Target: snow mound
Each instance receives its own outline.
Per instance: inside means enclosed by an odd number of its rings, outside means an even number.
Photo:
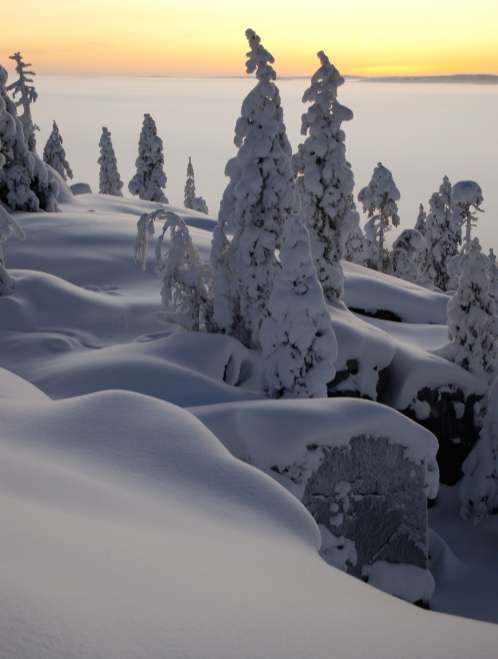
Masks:
[[[348,262],[342,262],[345,274],[345,289],[344,300],[349,308],[372,315],[388,311],[395,318],[401,321],[410,323],[439,324],[445,324],[449,297],[442,293],[428,290],[413,283]]]
[[[433,657],[439,659],[493,659],[496,655],[498,632],[494,626],[428,613],[400,602],[327,566],[317,554],[318,530],[298,501],[265,475],[231,457],[211,433],[189,413],[171,405],[136,394],[109,392],[55,403],[41,400],[25,402],[0,401],[2,428],[0,440],[0,508],[3,528],[0,615],[0,656],[30,659],[64,657],[120,659],[175,659],[204,656],[220,659],[267,657],[274,659],[329,658],[354,659],[367,653],[373,659]],[[395,619],[386,643],[386,621]]]
[[[290,464],[302,462],[308,446],[346,446],[352,438],[364,435],[385,438],[404,447],[406,458],[417,464],[422,465],[426,471],[427,494],[431,499],[437,495],[439,473],[436,461],[437,443],[433,435],[426,429],[386,406],[368,401],[342,398],[283,401],[262,400],[202,407],[190,409],[222,441],[232,454],[270,472],[272,467],[286,467]],[[301,495],[298,487],[294,494]]]

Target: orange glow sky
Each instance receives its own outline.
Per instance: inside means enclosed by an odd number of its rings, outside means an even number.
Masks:
[[[316,68],[316,51],[324,48],[343,73],[363,75],[405,75],[461,73],[498,73],[498,0],[336,0],[316,0],[312,2],[289,0],[14,0],[2,2],[2,38],[0,42],[0,64],[9,65],[8,54],[20,49],[38,72],[191,75],[238,75],[244,73],[245,27],[253,27],[262,37],[263,43],[276,56],[278,73],[285,75],[307,75]]]

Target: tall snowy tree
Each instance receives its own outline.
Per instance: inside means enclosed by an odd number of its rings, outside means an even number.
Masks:
[[[486,401],[486,411],[478,442],[466,459],[463,465],[464,474],[460,486],[461,517],[478,525],[488,514],[498,510],[498,377],[493,383],[488,393]]]
[[[427,219],[427,215],[424,208],[423,204],[419,204],[419,210],[415,226],[415,230],[419,232],[423,236],[425,236],[426,231]]]
[[[200,196],[196,196],[195,181],[195,175],[190,156],[189,158],[187,169],[187,176],[184,193],[184,207],[190,209],[207,214],[208,214],[208,209],[207,204],[203,197]]]
[[[28,148],[32,151],[36,151],[36,139],[35,132],[39,128],[33,122],[31,112],[31,104],[37,101],[38,95],[33,83],[32,76],[36,75],[34,71],[29,70],[32,65],[24,62],[20,51],[9,57],[16,62],[16,71],[19,77],[18,80],[8,86],[7,91],[12,93],[17,107],[22,107],[23,113],[20,118],[23,128],[25,138]]]
[[[117,161],[112,142],[110,130],[103,126],[101,137],[99,142],[100,154],[98,161],[100,167],[99,176],[99,193],[117,196],[122,196],[122,191],[123,183],[118,172]]]
[[[298,188],[302,192],[303,210],[306,223],[310,230],[312,251],[318,276],[328,302],[335,303],[341,299],[343,291],[343,274],[340,260],[344,255],[345,243],[350,233],[358,227],[359,217],[356,211],[353,194],[354,180],[352,169],[346,158],[345,137],[341,124],[354,118],[352,111],[337,101],[338,88],[344,83],[344,79],[322,50],[317,54],[321,65],[312,77],[310,86],[304,93],[303,102],[312,104],[302,116],[301,134],[307,136],[303,144],[299,145],[297,154],[293,157],[293,163],[298,176]]]
[[[57,209],[58,184],[52,172],[35,153],[29,150],[24,133],[23,125],[17,115],[16,106],[7,94],[6,87],[8,75],[6,70],[0,66],[0,139],[4,165],[0,172],[0,201],[13,210],[30,211],[46,210],[52,211]]]
[[[168,200],[164,194],[167,178],[164,169],[163,141],[157,134],[156,124],[150,114],[145,114],[138,147],[139,154],[136,160],[136,173],[129,183],[128,188],[131,194],[137,195],[140,199],[168,204]]]
[[[63,146],[63,140],[58,127],[54,120],[52,131],[48,139],[43,152],[43,158],[44,162],[51,166],[65,180],[73,178],[73,173],[68,161],[67,162],[65,150]]]
[[[450,342],[443,350],[444,356],[477,375],[489,379],[495,370],[497,358],[496,315],[496,306],[491,287],[488,257],[483,254],[478,239],[473,239],[464,259],[458,288],[448,304],[448,330]]]
[[[263,354],[266,389],[269,396],[276,398],[302,398],[327,397],[327,385],[335,376],[335,364],[337,357],[337,342],[320,283],[312,259],[309,233],[298,213],[288,219],[285,225],[280,256],[282,266],[275,278],[269,302],[269,316],[263,321],[260,336]]]
[[[438,192],[434,193],[429,202],[429,211],[426,223],[426,239],[427,247],[421,268],[421,278],[443,291],[447,291],[450,283],[449,262],[458,252],[461,239],[461,228],[454,223],[452,213],[451,192],[452,188],[449,178],[445,176]]]
[[[291,159],[291,148],[286,134],[279,92],[274,82],[276,74],[272,66],[274,58],[262,45],[259,36],[249,29],[246,33],[250,49],[247,55],[246,69],[248,73],[256,72],[257,84],[243,102],[241,114],[236,124],[234,141],[239,150],[236,156],[228,162],[225,172],[230,180],[221,202],[218,227],[213,237],[216,249],[212,258],[215,286],[215,324],[222,330],[235,335],[246,345],[255,346],[259,344],[259,332],[262,321],[268,314],[267,307],[275,275],[279,268],[277,253],[280,247],[282,227],[295,209],[296,195]]]
[[[142,215],[137,224],[138,229],[135,250],[135,259],[145,271],[147,263],[148,244],[154,233],[154,221],[164,220],[162,231],[156,242],[156,268],[162,279],[161,297],[165,310],[164,316],[166,320],[176,323],[189,330],[198,331],[209,312],[209,279],[207,269],[202,263],[196,248],[191,239],[187,226],[182,218],[175,213],[161,209]]]
[[[424,238],[420,232],[414,229],[405,229],[393,243],[392,262],[393,274],[403,279],[416,283],[419,281],[419,266],[421,257],[424,252],[426,247],[426,243]]]
[[[397,203],[400,198],[400,193],[395,184],[391,172],[379,162],[373,173],[370,183],[360,191],[358,198],[369,218],[367,237],[375,247],[377,269],[383,272],[385,259],[385,233],[389,230],[391,225],[398,226],[400,222]]]
[[[10,294],[14,288],[14,282],[7,272],[4,250],[4,244],[13,237],[20,239],[24,239],[24,233],[21,228],[4,208],[0,203],[0,296],[4,296]],[[0,153],[0,169],[1,171],[3,157]]]
[[[451,194],[452,218],[454,224],[462,229],[465,228],[464,245],[464,252],[470,248],[472,237],[472,229],[477,223],[477,217],[476,212],[482,212],[480,207],[483,201],[482,191],[479,185],[473,181],[459,181],[453,186]]]

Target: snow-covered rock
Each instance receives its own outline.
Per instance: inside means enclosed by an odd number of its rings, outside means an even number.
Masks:
[[[419,569],[420,586],[400,593],[396,583],[391,591],[412,601],[422,600],[428,603],[431,593],[427,588],[427,497],[434,498],[438,489],[437,442],[429,432],[390,409],[369,401],[342,400],[277,402],[265,401],[203,407],[192,410],[200,420],[209,427],[234,455],[264,470],[297,496],[312,514],[322,532],[322,556],[330,563],[359,577],[365,576],[365,568],[374,566],[378,561],[415,566]],[[421,591],[428,597],[418,597]]]

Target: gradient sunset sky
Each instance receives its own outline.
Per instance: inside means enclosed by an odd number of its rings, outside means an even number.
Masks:
[[[245,27],[252,27],[261,35],[264,45],[276,56],[278,73],[285,75],[307,75],[316,68],[316,51],[324,48],[343,73],[362,75],[401,75],[467,73],[498,73],[498,0],[307,0],[55,0],[3,0],[2,5],[2,38],[0,44],[0,63],[7,66],[9,53],[20,49],[39,73],[207,75],[238,75],[244,73]]]

